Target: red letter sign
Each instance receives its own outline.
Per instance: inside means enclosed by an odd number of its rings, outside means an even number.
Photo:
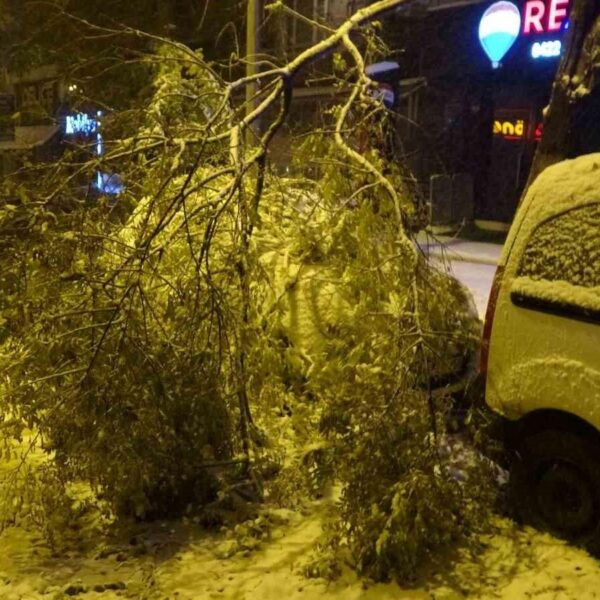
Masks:
[[[542,19],[544,18],[546,6],[542,0],[530,0],[525,5],[525,11],[523,23],[523,34],[538,33],[544,33],[544,28],[542,24]]]
[[[548,30],[552,32],[560,30],[562,26],[563,22],[567,15],[567,7],[570,0],[551,0],[548,18]]]

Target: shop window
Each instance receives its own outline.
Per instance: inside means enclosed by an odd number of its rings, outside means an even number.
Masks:
[[[298,51],[318,42],[325,36],[324,30],[303,21],[295,17],[288,18],[288,49],[292,51]],[[289,4],[290,8],[296,12],[305,16],[309,19],[318,23],[327,23],[329,19],[330,7],[330,0],[291,0]]]
[[[575,286],[589,288],[600,286],[600,202],[570,210],[545,221],[533,231],[519,265],[518,276],[540,281],[560,281]]]

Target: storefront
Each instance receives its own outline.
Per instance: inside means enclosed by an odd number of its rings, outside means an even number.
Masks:
[[[521,193],[526,182],[536,146],[542,134],[543,109],[548,103],[553,79],[563,47],[568,23],[569,0],[503,0],[495,2],[471,2],[466,6],[433,11],[421,16],[391,20],[387,32],[392,45],[400,49],[402,77],[424,77],[428,84],[419,89],[416,96],[403,98],[398,108],[405,118],[401,133],[406,141],[406,156],[421,184],[424,193],[434,205],[434,219],[445,221],[473,220],[485,227],[490,224],[505,225],[511,222]],[[439,212],[435,214],[437,204],[446,204]]]
[[[28,162],[50,162],[58,159],[61,153],[61,132],[57,118],[64,106],[65,91],[54,66],[47,66],[33,69],[17,77],[8,77],[8,86],[4,87],[0,93],[0,175],[6,176],[17,171]]]
[[[71,95],[78,90],[74,83],[67,87],[57,74],[55,67],[49,66],[33,70],[23,77],[12,81],[8,91],[0,92],[0,175],[5,177],[16,172],[28,161],[49,163],[59,160],[66,148],[79,150],[78,158],[83,161],[96,156],[99,161],[104,154],[105,146],[102,133],[102,112],[90,107],[84,112],[70,110]],[[95,193],[117,196],[124,188],[119,175],[98,170],[91,181],[83,181],[81,186]]]

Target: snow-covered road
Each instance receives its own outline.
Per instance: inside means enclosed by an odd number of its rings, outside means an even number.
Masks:
[[[473,295],[480,318],[484,318],[488,300],[497,263],[502,249],[502,245],[480,242],[474,242],[453,238],[442,238],[433,242],[427,239],[418,241],[425,254],[430,256],[433,260],[438,262],[446,269],[450,268],[451,273],[469,289]]]
[[[451,262],[451,271],[455,277],[465,285],[472,293],[481,319],[485,318],[485,313],[495,271],[496,267],[491,265],[461,261],[456,260]]]

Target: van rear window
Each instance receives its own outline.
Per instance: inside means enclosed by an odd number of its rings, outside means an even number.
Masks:
[[[533,280],[554,281],[562,281],[577,286],[589,288],[600,286],[600,202],[569,210],[543,222],[534,230],[523,254],[517,273],[519,277],[528,277]]]

